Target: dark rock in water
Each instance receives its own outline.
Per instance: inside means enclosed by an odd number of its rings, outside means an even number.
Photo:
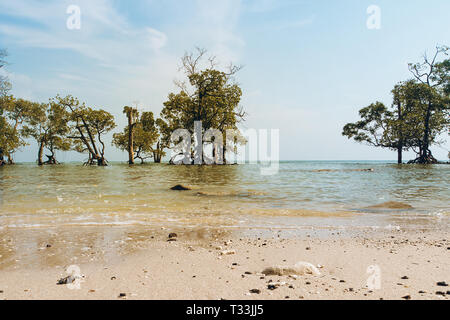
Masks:
[[[269,284],[267,287],[268,290],[273,290],[277,289],[277,286],[275,285]]]
[[[409,295],[402,297],[402,299],[409,300],[411,300],[411,296]]]
[[[120,298],[126,297],[126,293],[120,293],[119,295],[119,299]]]
[[[177,241],[177,237],[178,237],[176,233],[170,233],[168,236],[168,240],[166,241],[171,242]]]
[[[63,278],[59,280],[58,279],[57,285],[64,285],[73,283],[75,280],[75,276],[71,275],[70,276]]]
[[[171,190],[178,191],[186,191],[191,190],[191,188],[181,185],[177,185],[173,187],[172,186]]]
[[[252,289],[251,288],[250,293],[256,294],[260,294],[261,292],[261,290],[257,289]]]
[[[447,287],[449,285],[444,281],[440,282],[439,283],[438,281],[437,286],[439,286]]]
[[[437,290],[436,295],[446,296],[446,293],[444,292],[438,291]]]

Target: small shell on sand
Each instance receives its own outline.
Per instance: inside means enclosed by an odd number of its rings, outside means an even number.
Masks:
[[[223,255],[231,255],[236,254],[235,250],[223,250],[225,251],[221,251],[220,254]]]
[[[301,275],[309,275],[320,276],[321,273],[319,271],[315,266],[310,263],[304,262],[298,262],[295,266],[291,267],[287,266],[276,266],[267,268],[262,271],[263,274],[267,276],[274,275],[278,276]]]

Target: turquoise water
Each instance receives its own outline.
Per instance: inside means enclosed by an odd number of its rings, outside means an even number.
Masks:
[[[163,225],[229,227],[280,227],[297,228],[315,226],[394,228],[447,228],[450,209],[450,165],[420,166],[398,165],[385,162],[297,162],[280,162],[278,175],[262,176],[259,165],[213,166],[171,166],[164,164],[137,165],[133,167],[115,162],[109,167],[84,167],[79,164],[68,164],[38,168],[33,164],[22,164],[0,168],[0,228],[43,228],[62,225],[90,226],[95,225],[136,225],[154,227]],[[190,186],[194,190],[183,192],[170,190],[176,183]],[[399,202],[402,208],[396,209],[389,206],[370,208],[391,201]]]

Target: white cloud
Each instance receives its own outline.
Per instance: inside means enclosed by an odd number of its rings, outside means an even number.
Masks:
[[[58,1],[52,1],[45,3],[34,1],[27,2],[17,1],[0,4],[0,11],[13,16],[30,19],[39,25],[30,27],[8,23],[0,23],[0,32],[22,46],[52,49],[70,49],[104,64],[114,64],[120,61],[127,61],[127,57],[139,55],[145,56],[163,48],[167,42],[167,36],[162,32],[154,28],[138,29],[131,27],[125,20],[114,8],[111,1],[103,0],[99,1],[78,1],[77,5],[81,7],[81,30],[67,30],[65,20],[70,16],[65,13],[66,3]]]

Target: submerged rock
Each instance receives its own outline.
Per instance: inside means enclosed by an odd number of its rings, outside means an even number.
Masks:
[[[388,202],[382,203],[377,205],[371,206],[368,208],[377,209],[412,209],[414,208],[410,205],[405,203],[392,201],[390,201]]]
[[[304,262],[298,262],[294,267],[286,266],[276,266],[267,268],[262,271],[263,274],[267,276],[272,275],[278,276],[301,275],[310,275],[319,276],[321,273],[315,266],[310,263]]]
[[[192,189],[186,186],[184,186],[180,184],[178,185],[177,185],[171,188],[171,190],[178,191],[185,191],[192,190]]]

